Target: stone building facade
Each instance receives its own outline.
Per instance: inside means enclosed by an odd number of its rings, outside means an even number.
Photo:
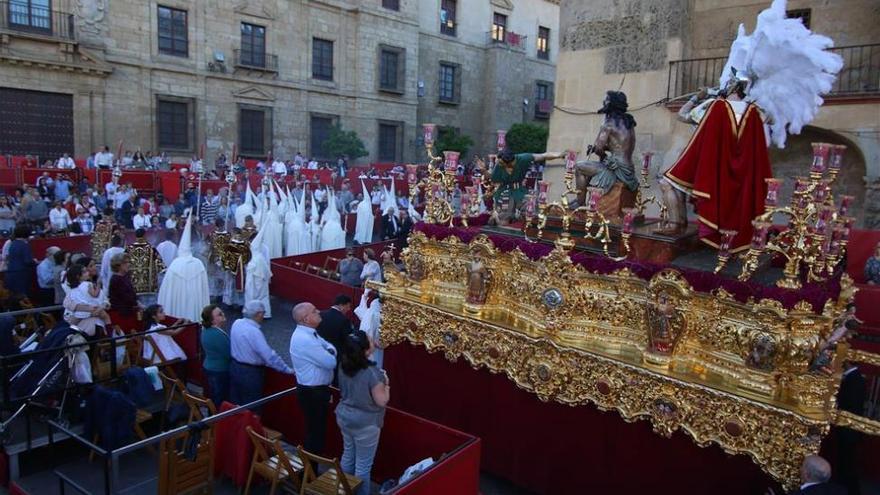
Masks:
[[[483,154],[495,151],[496,131],[521,122],[548,123],[552,108],[559,30],[559,1],[539,0],[516,1],[502,0],[476,1],[420,0],[419,14],[420,36],[418,121],[453,128],[472,138],[475,144],[470,152]],[[440,82],[445,77],[444,86]]]
[[[419,152],[423,87],[436,80],[437,59],[456,59],[471,77],[471,69],[484,69],[483,54],[478,66],[470,66],[472,55],[434,47],[439,19],[430,30],[424,26],[426,0],[0,0],[0,120],[27,123],[14,132],[0,132],[0,153],[40,153],[46,156],[72,150],[76,156],[84,156],[107,144],[115,152],[120,140],[126,149],[164,151],[181,160],[204,149],[209,163],[219,153],[264,157],[267,150],[289,159],[297,150],[308,156],[327,158],[320,145],[332,124],[357,132],[370,154],[363,161],[408,161],[423,156]],[[479,77],[480,89],[463,80],[461,109],[495,83]],[[488,32],[491,20],[488,11],[479,21],[468,14],[468,20]],[[481,0],[460,0],[460,18]],[[473,133],[475,138],[493,132],[449,121]],[[502,0],[515,21],[521,10]],[[556,37],[556,16],[545,20]],[[423,46],[431,57],[426,63],[421,58]],[[486,120],[493,131],[501,121]],[[546,4],[545,0],[530,0],[525,3]],[[480,50],[490,52],[484,39]]]
[[[602,119],[594,112],[600,107],[606,90],[620,88],[626,93],[637,122],[637,155],[649,150],[657,152],[652,166],[651,181],[672,164],[691,137],[694,128],[675,119],[676,102],[655,104],[662,100],[691,92],[706,84],[715,86],[740,22],[751,32],[758,13],[769,6],[770,0],[623,0],[598,0],[563,3],[560,14],[560,53],[557,66],[556,103],[558,107],[551,119],[549,148],[582,150],[594,140]],[[790,194],[794,176],[804,175],[810,164],[810,141],[823,141],[847,144],[846,166],[836,190],[856,196],[854,212],[863,226],[880,229],[880,40],[880,4],[871,0],[832,2],[817,0],[789,0],[786,8],[791,16],[802,17],[813,31],[831,37],[839,54],[844,58],[844,68],[815,121],[798,136],[791,136],[785,149],[770,149],[775,176],[787,179],[782,198]],[[562,170],[554,166],[548,174],[558,193],[562,189]]]

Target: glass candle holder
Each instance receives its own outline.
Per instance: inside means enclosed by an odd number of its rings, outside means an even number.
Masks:
[[[624,212],[622,230],[624,234],[631,234],[633,230],[633,226],[636,210],[633,208],[623,208],[623,214]]]
[[[505,148],[506,146],[506,132],[508,131],[502,130],[497,130],[497,139],[496,144],[499,151]]]
[[[598,203],[602,195],[603,191],[598,188],[589,188],[589,192],[588,209],[591,211],[596,211],[598,207]]]
[[[754,230],[751,242],[751,248],[757,250],[763,250],[766,246],[767,238],[770,224],[766,222],[752,221],[752,223]]]
[[[654,153],[650,151],[643,153],[642,168],[642,174],[647,176],[649,172],[652,159]]]
[[[778,202],[778,194],[783,181],[780,179],[769,178],[764,180],[767,184],[767,194],[765,200],[765,205],[768,207],[773,207],[777,206]]]
[[[812,143],[813,155],[813,161],[811,167],[811,173],[818,174],[822,174],[826,169],[828,164],[829,154],[831,150],[831,145],[827,143]]]
[[[414,164],[407,164],[406,167],[407,176],[407,180],[410,185],[415,185],[418,180],[418,165]]]
[[[455,173],[457,170],[460,153],[456,151],[444,151],[445,163],[445,168],[446,172],[451,173]]]
[[[543,206],[547,204],[548,198],[548,192],[550,183],[545,181],[540,181],[538,184],[538,203]]]
[[[575,151],[568,151],[566,154],[566,163],[565,161],[566,169],[566,174],[573,174],[575,170],[576,162],[576,155],[577,155]]]
[[[526,209],[526,216],[530,218],[534,217],[536,212],[536,207],[537,199],[535,195],[531,193],[526,195],[525,203]]]
[[[437,126],[436,124],[428,123],[423,124],[423,134],[424,142],[426,146],[433,146],[435,141]]]
[[[831,145],[831,154],[829,164],[829,169],[835,173],[839,172],[842,167],[842,163],[843,155],[847,147],[846,145]]]
[[[849,208],[851,204],[854,199],[854,197],[850,195],[842,195],[840,205],[837,213],[841,216],[846,216],[848,212]]]
[[[738,232],[734,230],[720,230],[721,237],[721,241],[719,245],[719,256],[725,257],[725,258],[730,256],[730,246],[733,240]]]
[[[482,178],[481,176],[475,176],[472,178],[472,182],[475,188],[475,189],[479,190],[480,186],[481,186]]]
[[[461,201],[460,206],[461,215],[465,216],[469,215],[470,207],[471,195],[467,193],[462,193],[460,197]]]

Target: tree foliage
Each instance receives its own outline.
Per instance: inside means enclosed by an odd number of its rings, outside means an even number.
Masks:
[[[348,156],[350,160],[355,160],[368,154],[364,144],[355,131],[346,131],[337,125],[330,132],[326,140],[322,143],[322,147],[325,154],[330,157],[334,157],[342,155]]]
[[[546,149],[549,133],[548,126],[529,123],[518,123],[512,125],[507,132],[506,137],[507,146],[514,153],[544,153]]]
[[[475,143],[472,138],[466,135],[460,134],[456,129],[449,127],[441,127],[439,130],[439,135],[434,144],[435,152],[440,154],[444,151],[456,151],[460,153],[463,161],[469,148]]]

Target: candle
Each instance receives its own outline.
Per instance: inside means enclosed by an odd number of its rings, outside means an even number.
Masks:
[[[416,184],[418,179],[418,165],[414,164],[407,164],[406,166],[407,176],[407,180],[410,185]]]
[[[753,220],[752,223],[754,230],[751,243],[751,248],[757,250],[761,250],[765,249],[769,227],[769,223]]]
[[[425,123],[427,124],[423,124],[423,134],[425,146],[433,146],[435,140],[437,124]]]
[[[544,181],[540,181],[538,184],[538,188],[539,192],[538,197],[538,203],[541,205],[546,205],[548,198],[548,190],[551,183]]]
[[[648,175],[653,154],[651,151],[643,153],[642,170],[642,175]]]
[[[827,185],[824,181],[820,181],[816,186],[814,193],[814,201],[819,204],[824,203],[827,193]]]
[[[573,174],[575,170],[576,162],[576,157],[577,155],[575,151],[567,151],[566,156],[566,174]]]
[[[827,143],[812,143],[813,153],[813,160],[811,168],[811,173],[816,174],[823,174],[828,164],[829,153],[831,149],[831,145]]]
[[[482,177],[478,176],[474,176],[472,179],[472,184],[473,182],[474,187],[478,189],[481,185]]]
[[[830,160],[829,167],[835,173],[839,171],[842,167],[842,158],[847,146],[843,145],[831,145],[831,156]]]
[[[599,188],[589,188],[589,192],[590,194],[588,202],[588,209],[591,211],[596,211],[598,206],[599,199],[601,198],[603,191]]]
[[[846,216],[851,203],[854,199],[854,197],[850,195],[842,195],[840,205],[838,212],[840,216]]]
[[[719,248],[719,256],[726,258],[730,256],[730,246],[733,240],[737,233],[737,231],[733,230],[720,230],[721,236],[721,242]]]
[[[855,219],[854,217],[844,217],[842,220],[843,225],[842,226],[842,230],[841,234],[840,241],[845,242],[847,241],[850,235],[852,227],[853,227]]]
[[[461,205],[460,209],[463,215],[468,215],[470,210],[470,205],[471,195],[465,192],[461,194]]]
[[[526,195],[526,216],[530,218],[535,217],[536,205],[536,199],[535,195],[530,193]]]
[[[503,150],[506,146],[506,131],[504,130],[498,130],[497,133],[497,148],[499,151]]]
[[[624,234],[631,234],[633,229],[633,225],[635,214],[635,208],[624,208],[623,211],[624,213],[622,230]]]
[[[456,173],[458,166],[458,162],[460,153],[456,151],[444,151],[443,153],[445,157],[445,168],[447,173]]]
[[[775,207],[778,202],[778,193],[782,183],[782,180],[778,179],[769,178],[764,180],[767,184],[767,194],[765,199],[765,203],[766,207]]]

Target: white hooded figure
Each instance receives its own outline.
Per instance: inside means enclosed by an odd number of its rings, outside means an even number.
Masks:
[[[341,218],[338,210],[336,206],[336,194],[331,190],[328,194],[328,205],[324,213],[324,217],[322,221],[323,226],[321,230],[321,251],[340,249],[345,247],[346,239],[346,234],[341,224]]]
[[[305,222],[305,205],[297,202],[296,198],[291,195],[289,198],[291,206],[286,215],[285,236],[286,234],[286,256],[292,256],[306,254],[312,252],[311,245],[311,240],[308,227]]]
[[[370,357],[375,362],[377,367],[381,369],[383,365],[384,346],[381,342],[380,330],[381,324],[381,303],[378,297],[368,304],[368,301],[371,289],[366,289],[362,294],[359,305],[354,310],[354,312],[360,320],[360,325],[359,330],[364,331],[374,345],[374,351]]]
[[[244,301],[260,300],[266,309],[265,318],[271,318],[271,308],[269,296],[269,284],[272,276],[271,269],[266,247],[264,243],[265,239],[265,232],[269,229],[265,221],[260,228],[257,235],[250,244],[251,258],[246,267],[245,288]]]
[[[254,196],[249,182],[247,182],[245,198],[242,204],[235,209],[235,223],[236,227],[241,228],[244,226],[246,216],[253,216],[254,212]]]
[[[320,222],[317,204],[313,192],[311,195],[311,210],[310,214],[309,227],[311,240],[312,252],[320,251],[321,242],[322,226]]]
[[[284,238],[282,218],[279,215],[279,207],[278,200],[273,187],[270,182],[270,189],[267,194],[269,205],[268,210],[264,212],[261,224],[264,226],[261,231],[265,230],[264,242],[269,251],[269,259],[279,258],[283,256],[283,236]]]
[[[192,255],[192,214],[188,214],[184,231],[181,238],[176,257],[167,269],[158,293],[158,302],[164,309],[167,315],[188,319],[192,321],[199,321],[202,309],[210,303],[207,269],[202,261]]]
[[[356,211],[356,223],[355,228],[354,241],[361,244],[366,244],[372,242],[375,219],[372,209],[372,202],[370,193],[361,179],[363,196],[363,200],[359,202]]]

